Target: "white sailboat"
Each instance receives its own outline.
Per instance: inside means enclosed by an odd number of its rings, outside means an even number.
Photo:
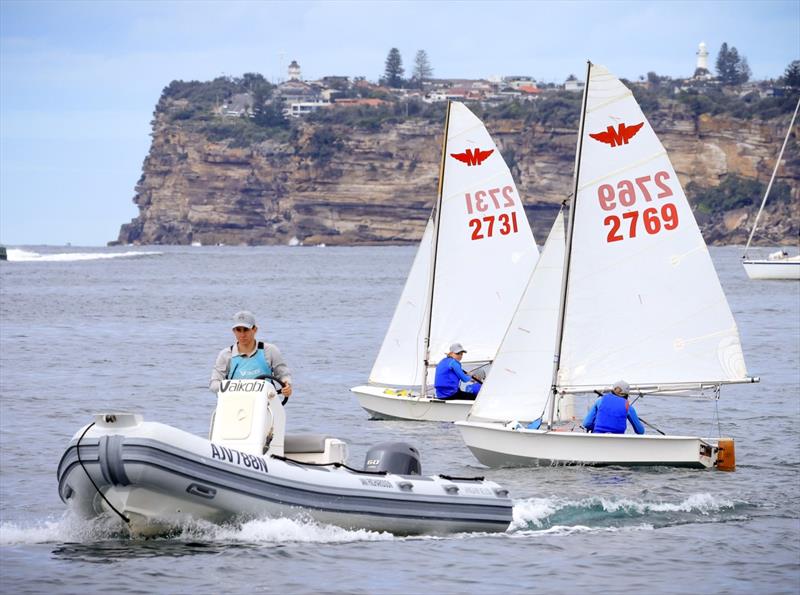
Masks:
[[[494,358],[500,342],[538,257],[538,250],[512,175],[483,123],[461,103],[450,102],[447,109],[437,201],[421,242],[392,320],[370,374],[368,384],[352,388],[363,408],[376,418],[445,421],[464,420],[473,400],[443,400],[435,398],[432,383],[435,366],[447,354],[449,345],[457,341],[463,344],[467,352],[462,363],[466,371],[488,365]]]
[[[722,384],[758,381],[747,375],[738,332],[706,246],[668,156],[629,90],[604,67],[589,63],[576,156],[575,189],[565,241],[559,215],[482,390],[466,421],[456,423],[468,447],[481,462],[490,466],[553,464],[623,465],[657,465],[732,468],[733,441],[686,436],[585,433],[576,423],[560,424],[559,420],[572,418],[571,401],[573,395],[607,389],[618,379],[626,379],[634,392],[675,396],[692,391],[718,390]]]
[[[756,230],[758,223],[774,181],[785,149],[792,131],[800,105],[799,98],[795,110],[769,182],[756,217],[744,251],[743,266],[750,279],[759,280],[800,280],[800,254],[791,256],[783,250],[776,251],[765,258],[748,258],[747,253]]]

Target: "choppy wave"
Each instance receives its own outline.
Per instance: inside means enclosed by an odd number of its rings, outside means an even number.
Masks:
[[[259,519],[236,523],[218,525],[203,521],[191,521],[178,528],[167,537],[171,540],[216,543],[246,543],[251,544],[274,543],[341,543],[367,541],[382,541],[396,539],[391,533],[362,530],[349,530],[334,526],[321,524],[311,521],[280,518],[276,519]],[[129,539],[129,534],[116,518],[106,517],[90,520],[81,519],[68,512],[61,519],[43,521],[30,525],[7,522],[0,524],[0,546],[66,542],[87,543],[118,539]]]
[[[14,248],[7,248],[7,257],[8,261],[19,262],[61,262],[84,261],[147,256],[161,255],[163,252],[153,251],[100,252],[73,252],[46,254],[42,254],[32,251]]]
[[[698,522],[726,521],[740,516],[748,505],[735,503],[727,499],[715,497],[707,493],[697,493],[677,502],[654,501],[592,497],[576,500],[549,498],[534,498],[516,501],[514,505],[511,531],[551,531],[561,532],[578,530],[636,528],[651,528]]]

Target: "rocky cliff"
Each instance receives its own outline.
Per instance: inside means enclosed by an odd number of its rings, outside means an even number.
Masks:
[[[117,242],[145,244],[286,244],[294,241],[332,245],[405,243],[419,240],[436,192],[442,125],[414,118],[380,124],[378,131],[327,123],[328,141],[325,152],[319,152],[319,124],[298,121],[291,134],[237,147],[228,140],[215,141],[173,114],[186,107],[185,100],[161,99],[153,124],[153,141],[133,197],[140,215],[122,227]],[[767,183],[788,124],[788,116],[765,121],[692,115],[673,102],[647,115],[666,147],[691,202],[693,191],[713,187],[730,174]],[[543,241],[559,204],[571,191],[576,135],[574,127],[550,127],[517,119],[488,118],[486,125],[509,163],[527,207],[537,240]],[[778,180],[790,186],[791,200],[768,205],[757,240],[763,244],[797,244],[800,227],[800,148],[795,137],[788,145]],[[745,243],[761,196],[755,196],[751,207],[717,213],[694,209],[708,243]]]

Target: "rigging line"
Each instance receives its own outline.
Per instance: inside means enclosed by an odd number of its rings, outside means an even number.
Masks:
[[[666,436],[667,434],[654,425],[644,419],[640,416],[639,415],[639,420],[645,425],[654,430],[660,434]]]
[[[87,477],[97,492],[114,512],[127,524],[130,524],[130,519],[123,514],[115,507],[111,503],[98,487],[84,465],[80,455],[80,446],[82,440],[86,434],[95,424],[95,422],[91,422],[87,427],[79,438],[76,445],[76,451],[79,464],[84,471]]]
[[[766,203],[767,198],[777,173],[782,157],[789,138],[797,115],[800,108],[800,98],[799,98],[782,146],[780,151],[768,185],[761,203],[760,207],[753,224],[753,227],[744,250],[744,258],[746,258],[747,252],[758,224],[759,219]]]

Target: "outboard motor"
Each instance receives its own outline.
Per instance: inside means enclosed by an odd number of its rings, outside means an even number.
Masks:
[[[386,442],[374,446],[366,453],[364,469],[368,471],[381,471],[401,475],[421,475],[421,464],[419,452],[415,447],[403,442]]]

